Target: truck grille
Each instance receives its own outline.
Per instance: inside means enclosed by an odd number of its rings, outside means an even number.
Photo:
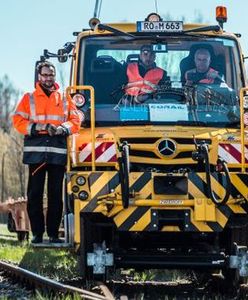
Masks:
[[[150,137],[144,138],[135,137],[130,138],[130,137],[125,138],[123,137],[119,139],[121,143],[125,141],[130,145],[130,155],[132,158],[132,162],[135,162],[135,158],[142,158],[153,159],[153,163],[156,163],[156,160],[158,161],[157,163],[161,163],[161,160],[165,161],[172,158],[161,158],[161,154],[160,156],[157,145],[159,144],[157,143],[163,139],[159,137],[151,138]],[[193,138],[177,138],[169,137],[167,138],[174,141],[178,150],[175,156],[173,156],[173,160],[180,159],[191,159],[193,150],[195,150],[194,145],[195,142]],[[212,144],[211,139],[196,139],[196,143],[204,142],[210,145]],[[187,150],[188,145],[192,147],[192,151],[191,150]],[[143,161],[147,164],[148,162]],[[185,150],[183,149],[185,145]],[[153,147],[150,146],[153,145]]]

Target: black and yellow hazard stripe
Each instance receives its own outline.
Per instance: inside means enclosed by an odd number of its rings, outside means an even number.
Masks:
[[[89,177],[91,199],[83,209],[84,212],[92,212],[96,211],[98,198],[99,196],[108,194],[112,191],[110,190],[115,190],[120,183],[119,182],[119,177],[118,172],[92,172]]]
[[[159,231],[173,230],[177,231],[181,230],[190,232],[194,231],[203,232],[218,232],[222,231],[232,214],[248,214],[248,175],[239,173],[230,173],[232,185],[230,188],[231,193],[229,202],[224,205],[217,206],[210,201],[208,194],[208,189],[205,173],[194,173],[192,172],[188,174],[188,195],[180,195],[180,199],[196,201],[200,198],[204,206],[206,219],[197,219],[194,205],[187,207],[180,206],[180,202],[176,205],[166,205],[162,204],[156,207],[152,207],[150,203],[152,200],[171,199],[179,199],[178,195],[155,195],[153,189],[153,174],[149,172],[131,172],[129,178],[129,187],[130,193],[135,195],[135,200],[127,209],[123,209],[121,205],[113,205],[107,216],[113,219],[119,231],[148,231],[161,230]],[[90,199],[83,208],[83,212],[99,212],[98,201],[100,196],[109,194],[113,191],[121,193],[119,173],[114,171],[112,172],[91,172],[89,175]],[[189,213],[188,221],[185,218],[185,227],[171,226],[158,227],[152,217],[152,212],[154,209],[166,211],[167,210],[177,210],[181,211],[187,209]],[[212,173],[211,178],[212,190],[216,198],[221,199],[224,197],[227,188],[225,176],[219,173]],[[135,205],[135,201],[140,199],[146,202],[141,205]],[[240,199],[244,199],[241,201],[235,201]]]

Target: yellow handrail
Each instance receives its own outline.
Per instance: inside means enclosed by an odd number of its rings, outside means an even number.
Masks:
[[[240,130],[241,138],[240,136],[241,142],[241,169],[244,174],[245,170],[245,134],[244,117],[244,92],[247,91],[248,91],[248,87],[244,88],[241,88],[240,91],[240,126],[241,126]]]
[[[95,92],[93,87],[92,86],[84,85],[73,85],[75,86],[70,86],[66,88],[66,97],[72,98],[70,94],[73,89],[73,91],[78,90],[89,90],[90,92],[90,98],[91,116],[91,123],[90,121],[91,127],[91,136],[92,154],[92,171],[95,171]]]

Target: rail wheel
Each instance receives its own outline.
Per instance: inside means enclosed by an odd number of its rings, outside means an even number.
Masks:
[[[238,251],[239,246],[248,247],[248,219],[247,215],[239,215],[231,218],[222,238],[222,243],[225,249],[227,255],[236,255]],[[231,289],[235,291],[239,288],[240,284],[248,282],[246,277],[241,277],[238,269],[233,269],[227,268],[221,271],[224,276],[226,289]]]
[[[87,252],[91,251],[92,238],[93,232],[91,232],[90,224],[89,219],[88,221],[85,214],[84,216],[80,216],[80,239],[79,258],[79,268],[80,276],[85,280],[89,280],[92,276],[92,272],[88,266],[87,265]]]
[[[97,280],[98,281],[105,281],[107,278],[109,273],[107,268],[105,266],[103,272],[98,274],[93,272],[94,262],[102,258],[103,255],[107,263],[108,263],[110,256],[107,252],[106,243],[108,244],[111,239],[111,232],[112,226],[102,220],[102,217],[96,214],[92,214],[82,213],[80,219],[80,237],[79,260],[79,268],[80,274],[83,279],[87,281]],[[98,252],[100,253],[99,257],[94,261],[94,257]],[[86,262],[88,258],[88,263]]]

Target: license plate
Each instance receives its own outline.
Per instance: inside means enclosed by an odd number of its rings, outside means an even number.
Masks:
[[[138,21],[137,24],[137,31],[140,32],[182,32],[183,30],[183,22],[181,21],[160,21],[154,22]]]

